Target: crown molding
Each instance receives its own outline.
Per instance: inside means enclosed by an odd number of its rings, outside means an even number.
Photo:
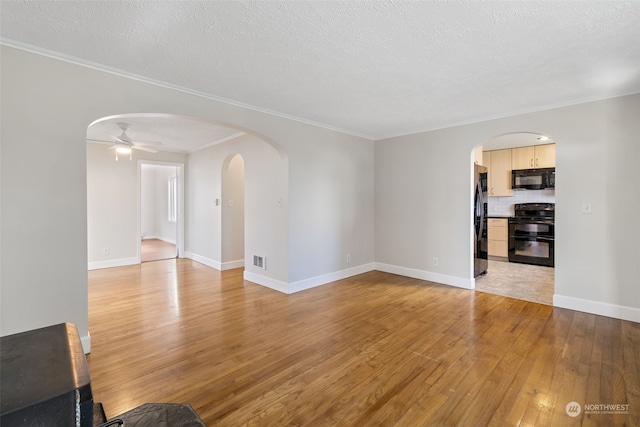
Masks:
[[[367,139],[373,142],[376,138],[371,135],[367,135],[329,125],[324,123],[317,122],[300,117],[252,105],[180,86],[128,72],[117,68],[94,62],[85,60],[69,55],[5,38],[0,38],[0,45],[2,45],[35,54],[70,63],[99,71],[104,72],[149,84],[204,98],[246,109],[294,121],[361,138]]]

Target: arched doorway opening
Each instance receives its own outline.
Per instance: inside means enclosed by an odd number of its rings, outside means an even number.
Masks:
[[[487,264],[486,273],[475,277],[475,290],[546,304],[553,305],[555,275],[555,141],[547,135],[531,132],[516,132],[497,136],[475,148],[472,154],[473,163],[484,166],[487,171],[487,179],[484,217],[484,243],[486,250]],[[476,247],[480,243],[473,241]],[[552,177],[552,182],[545,180]],[[477,222],[476,214],[473,222]]]
[[[178,256],[191,259],[219,270],[245,267],[245,275],[250,274],[253,282],[270,284],[283,282],[288,272],[288,240],[280,238],[288,232],[288,158],[278,144],[252,132],[223,123],[192,117],[163,114],[125,114],[102,118],[92,123],[87,130],[88,235],[89,269],[123,266],[140,263],[140,244],[142,231],[140,216],[140,164],[167,165],[178,166],[178,197],[177,208],[179,221],[177,235]],[[136,145],[129,153],[115,156],[121,140],[129,139]],[[253,253],[269,258],[269,263],[256,266],[244,261],[252,258]],[[122,136],[122,123],[126,123],[126,137]]]

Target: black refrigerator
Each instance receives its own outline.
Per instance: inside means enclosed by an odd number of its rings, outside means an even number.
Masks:
[[[488,242],[487,229],[488,175],[487,168],[483,166],[475,164],[474,167],[474,257],[474,277],[477,277],[487,272],[488,264]]]

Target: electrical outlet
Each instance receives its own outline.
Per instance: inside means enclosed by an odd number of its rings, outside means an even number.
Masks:
[[[439,259],[436,257],[435,256],[432,260],[433,267],[434,266],[438,266],[439,264]]]
[[[348,254],[346,256],[346,262],[349,263],[351,262],[351,256],[352,255]]]
[[[104,248],[103,249],[103,255],[109,255],[110,251],[111,250],[107,247],[106,247]]]

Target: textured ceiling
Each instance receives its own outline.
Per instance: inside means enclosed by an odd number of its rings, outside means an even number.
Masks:
[[[1,34],[4,44],[57,53],[65,57],[245,105],[375,139],[456,125],[485,119],[624,94],[640,92],[640,1],[517,1],[477,2],[473,1],[421,2],[393,1],[108,1],[1,1]]]

